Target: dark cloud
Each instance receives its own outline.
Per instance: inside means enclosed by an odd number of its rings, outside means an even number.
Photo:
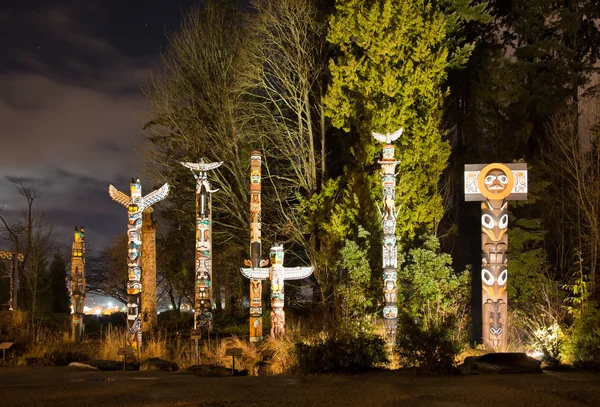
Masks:
[[[53,223],[58,240],[71,242],[73,225],[85,225],[87,238],[99,249],[125,229],[126,210],[110,200],[107,189],[110,182],[121,190],[127,191],[130,177],[141,175],[141,157],[134,151],[143,148],[141,129],[150,116],[150,108],[139,88],[158,64],[157,50],[165,45],[165,32],[177,27],[180,15],[192,2],[149,2],[135,0],[115,1],[72,1],[54,2],[50,8],[44,0],[1,5],[0,14],[0,34],[3,56],[0,60],[0,176],[0,203],[4,202],[3,215],[16,217],[26,202],[3,175],[17,176],[38,187],[41,197],[36,203]]]

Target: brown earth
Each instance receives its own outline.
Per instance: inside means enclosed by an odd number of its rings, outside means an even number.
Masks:
[[[546,372],[542,374],[520,374],[465,376],[417,376],[409,372],[390,371],[372,372],[353,375],[269,376],[253,377],[201,378],[185,372],[112,372],[90,371],[69,367],[1,367],[0,372],[0,406],[103,406],[162,406],[166,407],[187,406],[223,407],[228,406],[276,406],[280,407],[299,406],[475,406],[479,407],[494,406],[598,406],[600,402],[600,374],[585,372]]]

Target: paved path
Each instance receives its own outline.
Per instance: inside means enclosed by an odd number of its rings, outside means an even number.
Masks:
[[[600,406],[600,373],[548,372],[542,374],[433,377],[414,376],[408,373],[378,372],[355,375],[333,375],[203,378],[180,372],[109,372],[87,371],[66,367],[1,367],[0,372],[0,406],[75,406],[79,407],[94,406],[163,406],[167,407],[188,406],[216,407],[237,406],[249,407],[338,406],[342,407],[359,406],[475,406],[479,407],[508,406]]]

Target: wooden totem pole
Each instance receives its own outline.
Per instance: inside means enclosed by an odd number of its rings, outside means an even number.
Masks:
[[[268,260],[261,260],[262,253],[261,252],[261,153],[254,150],[251,154],[250,181],[250,215],[251,219],[250,242],[250,259],[245,259],[244,264],[253,270],[257,270],[266,265]],[[250,342],[258,342],[263,340],[262,329],[262,283],[261,279],[247,276],[244,272],[242,267],[242,273],[250,279]]]
[[[85,266],[85,250],[84,227],[79,228],[74,227],[74,239],[72,245],[71,270],[71,275],[67,278],[70,282],[70,290],[72,305],[72,336],[77,341],[82,341],[84,330],[83,317],[84,313],[83,308],[85,304],[86,293]]]
[[[284,255],[283,245],[276,244],[270,248],[270,257],[271,267],[249,268],[241,268],[241,271],[244,276],[252,280],[264,280],[268,278],[271,280],[271,337],[279,340],[285,333],[284,293],[284,280],[300,280],[309,277],[313,271],[313,267],[283,267]]]
[[[141,263],[142,241],[142,227],[143,219],[142,214],[144,210],[161,200],[167,197],[169,190],[169,185],[166,183],[160,188],[143,197],[142,196],[141,184],[139,179],[132,178],[130,186],[131,192],[131,197],[119,191],[113,186],[109,184],[109,194],[114,201],[128,208],[128,277],[127,292],[128,296],[127,301],[127,318],[128,332],[127,343],[134,349],[141,349],[142,341],[141,321],[142,301],[141,293],[142,289],[141,277],[142,273]]]
[[[483,164],[465,165],[465,201],[481,201],[482,215],[481,219],[482,231],[482,267],[481,271],[482,289],[482,323],[483,343],[487,346],[501,351],[506,349],[507,339],[507,306],[508,302],[507,289],[508,265],[507,261],[508,239],[507,229],[508,225],[508,200],[527,200],[527,163],[501,164],[496,163],[487,165]]]
[[[143,233],[141,261],[143,273],[141,276],[141,282],[144,289],[142,292],[142,302],[143,306],[142,315],[142,323],[141,328],[142,332],[151,332],[157,324],[157,315],[156,270],[156,238],[157,226],[152,215],[154,211],[152,207],[148,207],[142,214]]]
[[[213,318],[212,310],[213,306],[212,279],[212,239],[211,194],[218,191],[218,189],[212,189],[207,177],[207,172],[221,166],[222,162],[205,163],[202,158],[199,163],[180,162],[187,168],[191,170],[196,181],[196,217],[195,268],[195,291],[194,314],[194,332],[200,332],[200,336],[209,334],[212,330]]]
[[[6,251],[0,250],[0,259],[10,261],[10,268],[8,277],[9,279],[9,300],[8,304],[3,304],[3,306],[8,305],[8,309],[11,311],[17,310],[17,300],[19,288],[19,268],[20,264],[24,261],[24,255],[20,253]]]
[[[401,129],[392,134],[388,133],[384,135],[373,132],[372,134],[375,139],[383,143],[382,161],[380,160],[382,178],[383,198],[383,210],[381,214],[384,234],[383,241],[383,261],[384,299],[385,305],[383,311],[384,321],[389,344],[396,344],[396,337],[398,312],[397,303],[397,266],[396,227],[395,194],[396,180],[395,167],[401,162],[394,160],[395,148],[391,143],[401,136],[403,129]]]

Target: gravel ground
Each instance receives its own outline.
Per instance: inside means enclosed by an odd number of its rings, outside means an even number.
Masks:
[[[205,378],[182,372],[112,372],[86,371],[69,367],[1,367],[0,372],[0,407],[17,406],[129,406],[204,406],[208,407],[243,406],[287,407],[296,406],[479,406],[600,406],[600,374],[584,372],[550,372],[522,375],[513,374],[499,375],[430,377],[399,371],[372,372],[354,375],[329,375]]]

